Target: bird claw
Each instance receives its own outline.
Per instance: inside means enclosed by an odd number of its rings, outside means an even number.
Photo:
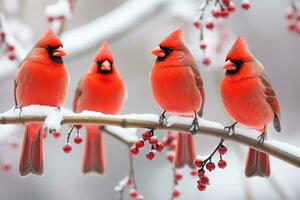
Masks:
[[[198,122],[198,118],[196,114],[195,117],[196,118],[194,118],[192,123],[190,127],[190,131],[193,135],[197,133],[200,127]]]
[[[266,134],[264,133],[263,133],[257,137],[258,143],[258,145],[263,145],[264,142],[266,138]]]
[[[166,111],[165,111],[160,115],[159,120],[159,124],[162,125],[166,125],[167,123],[167,119],[165,115]]]
[[[14,107],[13,112],[17,111],[15,110],[20,110],[19,113],[19,117],[21,117],[22,111],[22,107],[18,105],[14,105],[16,106]]]
[[[227,132],[225,133],[229,135],[232,130],[232,134],[235,134],[235,125],[239,122],[236,122],[232,124],[232,125],[224,127],[224,131]]]
[[[57,111],[60,112],[61,111],[61,107],[56,107]]]

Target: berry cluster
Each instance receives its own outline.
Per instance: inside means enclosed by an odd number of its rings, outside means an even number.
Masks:
[[[197,187],[199,191],[204,191],[209,183],[209,179],[206,175],[206,170],[210,171],[211,173],[214,169],[215,171],[216,166],[214,162],[212,162],[212,158],[216,152],[218,152],[220,156],[220,158],[217,165],[220,169],[224,169],[227,165],[226,161],[224,159],[223,161],[223,156],[227,151],[227,147],[223,145],[223,141],[222,139],[216,148],[207,159],[202,159],[199,157],[195,159],[194,163],[195,165],[198,169],[198,173],[197,173],[199,180],[197,181],[198,185]]]
[[[74,128],[76,128],[76,136],[74,138],[74,143],[79,144],[81,144],[83,139],[82,138],[82,137],[79,132],[82,127],[82,125],[73,125],[68,134],[66,143],[63,148],[63,151],[66,153],[70,153],[72,151],[72,147],[70,143],[70,137],[72,133]]]
[[[149,160],[153,160],[154,159],[157,152],[162,152],[164,148],[164,147],[163,143],[159,142],[156,136],[154,136],[154,130],[152,129],[148,131],[147,131],[142,134],[142,139],[136,141],[132,147],[130,149],[130,153],[133,155],[138,155],[140,151],[145,145],[146,142],[148,142],[150,146],[151,145],[150,151],[146,154],[146,158]]]
[[[291,1],[291,5],[290,8],[287,9],[285,16],[287,25],[287,29],[291,32],[297,35],[300,35],[300,12],[298,8],[298,5],[294,2],[296,1]]]
[[[203,2],[203,3],[200,7],[197,15],[195,18],[193,23],[195,27],[196,28],[200,30],[200,42],[199,46],[202,51],[204,56],[202,60],[203,65],[208,66],[212,63],[210,59],[206,54],[207,45],[204,39],[204,28],[211,31],[215,28],[215,24],[213,19],[224,19],[228,18],[230,14],[234,12],[236,10],[236,6],[232,0],[207,0]],[[251,5],[249,1],[250,0],[243,0],[241,4],[241,8],[245,10],[249,9]],[[206,11],[210,9],[210,12]],[[204,19],[204,16],[206,16],[206,19]]]
[[[121,197],[122,200],[125,189],[129,189],[129,197],[133,200],[144,200],[144,198],[137,190],[137,188],[133,178],[126,176],[125,178],[120,181],[119,182],[117,186],[115,187],[115,191],[119,192]]]
[[[9,60],[13,61],[16,60],[15,48],[13,44],[9,43],[6,38],[7,36],[7,35],[3,29],[2,30],[0,25],[0,45],[3,47],[1,47],[5,54],[6,53],[8,56]]]

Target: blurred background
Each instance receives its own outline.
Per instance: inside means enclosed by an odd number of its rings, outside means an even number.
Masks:
[[[70,74],[71,80],[65,107],[70,108],[77,84],[81,77],[89,67],[103,39],[108,41],[114,54],[115,62],[127,86],[128,98],[121,113],[160,113],[161,111],[152,98],[149,83],[149,73],[155,59],[150,53],[151,49],[157,46],[164,37],[179,27],[185,30],[184,37],[194,56],[201,72],[207,96],[204,112],[204,118],[227,125],[232,122],[224,110],[219,93],[219,86],[223,71],[221,67],[227,51],[237,36],[241,34],[245,37],[252,52],[264,66],[272,81],[280,103],[282,115],[282,134],[277,134],[271,125],[269,129],[269,138],[280,140],[296,146],[300,146],[299,124],[300,70],[299,66],[300,38],[286,29],[284,12],[290,5],[290,1],[275,0],[251,1],[251,7],[247,12],[240,8],[241,1],[235,0],[237,11],[226,20],[217,24],[216,30],[204,32],[208,48],[207,54],[212,62],[209,67],[202,64],[203,54],[199,48],[199,30],[194,27],[192,21],[202,0],[164,0],[132,1],[125,13],[114,12],[117,8],[131,2],[122,0],[76,0],[72,17],[66,20],[62,32],[63,42],[66,41],[66,50],[75,52],[64,60]],[[14,127],[2,126],[1,133],[0,159],[13,165],[9,172],[0,171],[0,199],[10,200],[14,199],[33,200],[74,199],[104,200],[119,199],[119,194],[113,190],[120,179],[128,175],[129,165],[127,146],[105,134],[108,169],[104,177],[93,174],[84,176],[81,172],[83,145],[73,145],[73,151],[69,154],[63,153],[62,148],[65,143],[65,134],[69,127],[65,125],[61,131],[64,135],[59,139],[54,139],[50,134],[45,141],[45,171],[42,177],[30,176],[21,178],[18,174],[18,164],[20,147],[15,151],[10,148],[9,141],[22,138],[23,127]],[[190,176],[188,168],[179,170],[185,175],[180,183],[181,195],[179,199],[285,199],[300,199],[299,182],[300,170],[271,156],[271,175],[270,179],[256,178],[247,179],[244,175],[244,164],[247,147],[229,142],[225,142],[230,151],[224,157],[228,164],[227,169],[217,169],[209,174],[210,184],[205,192],[199,192],[196,187],[196,179]],[[0,8],[18,41],[29,48],[49,27],[45,13],[46,6],[57,2],[54,0],[1,0]],[[139,192],[147,199],[165,200],[170,198],[172,190],[172,168],[162,153],[154,161],[150,162],[144,158],[145,151],[138,156],[134,158],[134,164]],[[0,67],[0,111],[4,112],[13,107],[13,83],[16,66],[4,54],[0,56],[3,61]],[[90,38],[83,38],[89,33],[83,26],[112,12],[111,20],[119,22],[110,27],[108,35],[87,46],[85,42]],[[218,142],[217,138],[197,135],[197,153],[203,155],[210,153]],[[107,31],[107,24],[93,23],[95,32]],[[71,30],[75,30],[84,36],[67,39],[72,34]],[[126,21],[126,16],[141,11],[132,21]],[[215,50],[222,43],[221,49]],[[142,7],[132,6],[136,3]],[[225,39],[221,41],[222,33]],[[138,135],[144,130],[138,130]],[[129,199],[126,193],[124,199]]]

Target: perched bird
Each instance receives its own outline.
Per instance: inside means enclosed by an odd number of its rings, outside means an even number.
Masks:
[[[221,93],[224,105],[228,112],[236,122],[229,128],[234,128],[235,123],[240,123],[250,128],[258,130],[261,134],[259,137],[259,142],[263,142],[266,136],[267,126],[272,121],[275,128],[279,133],[281,131],[280,116],[280,110],[276,95],[272,87],[271,81],[265,72],[262,65],[250,52],[244,38],[239,36],[227,55],[225,64],[222,66],[226,70],[221,85]],[[250,147],[248,154],[245,171],[246,177],[257,176],[268,177],[270,174],[270,170],[269,155],[251,148]]]
[[[125,85],[116,67],[111,50],[107,42],[104,42],[98,51],[90,68],[80,81],[76,91],[73,103],[73,108],[74,112],[81,112],[84,110],[88,110],[105,113],[106,114],[117,114],[121,109],[127,94]],[[83,164],[83,174],[92,171],[102,174],[105,172],[106,162],[103,137],[101,132],[100,126],[94,125],[87,125],[87,133]]]
[[[174,115],[181,116],[194,117],[193,127],[194,125],[198,126],[197,115],[202,116],[205,96],[203,84],[200,73],[190,52],[184,42],[182,37],[183,33],[183,29],[178,29],[172,33],[161,42],[157,48],[151,52],[157,57],[150,75],[150,80],[153,96],[157,103],[164,111],[161,116],[160,122],[163,123],[165,118],[164,113],[168,112]],[[174,163],[174,167],[182,167],[186,164],[193,168],[194,168],[195,151],[195,144],[193,136],[190,133],[177,133],[177,142]]]
[[[67,54],[62,47],[63,45],[56,35],[49,29],[30,51],[26,57],[22,62],[16,74],[14,91],[15,103],[17,107],[29,106],[34,104],[59,107],[63,104],[66,96],[69,77],[63,62],[62,57]],[[19,171],[21,176],[27,175],[30,173],[38,175],[42,175],[43,171],[43,123],[31,123],[26,124],[20,161]]]

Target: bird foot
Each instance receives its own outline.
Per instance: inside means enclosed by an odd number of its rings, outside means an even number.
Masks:
[[[235,125],[239,122],[236,122],[232,124],[232,125],[224,127],[224,130],[226,133],[227,134],[229,135],[232,131],[232,134],[235,134]]]
[[[197,114],[196,114],[190,127],[190,131],[193,135],[197,133],[200,127],[198,121],[198,119]]]
[[[264,142],[266,138],[266,134],[264,133],[263,133],[257,137],[258,141],[258,145],[263,145]]]
[[[160,115],[159,120],[159,124],[162,125],[166,125],[167,124],[167,120],[166,115],[165,116],[166,111],[162,111],[164,112]]]

